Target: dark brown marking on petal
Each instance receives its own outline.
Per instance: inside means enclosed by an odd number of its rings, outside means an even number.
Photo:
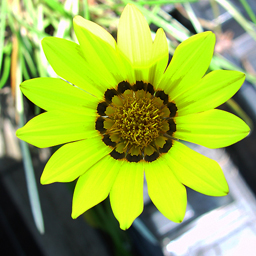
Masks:
[[[125,153],[120,153],[118,152],[114,149],[110,154],[110,156],[117,160],[120,159],[126,158],[125,157]]]
[[[177,108],[176,104],[172,102],[169,102],[167,105],[168,108],[170,112],[170,117],[174,117],[176,114],[178,109]]]
[[[101,133],[107,132],[106,131],[106,129],[104,127],[104,118],[100,117],[98,117],[98,119],[96,121],[95,126],[96,130],[97,130]]]
[[[133,90],[136,91],[141,90],[145,90],[145,83],[141,81],[136,81],[136,84],[133,85]]]
[[[147,86],[147,90],[152,96],[155,92],[154,88],[152,84],[148,83]]]
[[[164,91],[160,90],[156,92],[155,97],[159,97],[162,101],[163,99],[163,103],[166,104],[168,103],[168,99],[169,97],[168,96]]]
[[[168,121],[169,127],[169,131],[168,129],[167,134],[172,135],[176,130],[176,125],[174,121],[174,119],[169,119]]]
[[[168,139],[165,143],[163,147],[161,148],[159,148],[159,152],[162,153],[167,153],[170,149],[172,146],[172,140],[170,139]]]
[[[97,113],[102,116],[105,116],[106,115],[105,112],[108,105],[106,102],[102,102],[98,104],[97,109]]]
[[[117,144],[110,139],[110,135],[106,134],[106,136],[105,134],[102,140],[103,140],[103,142],[108,146],[113,147],[117,146],[115,145]]]
[[[118,94],[116,90],[114,89],[107,89],[104,95],[107,103],[111,103],[112,102],[112,98],[116,95]]]
[[[159,153],[155,151],[152,155],[148,156],[147,154],[145,157],[145,161],[149,162],[153,162],[154,161],[159,157]]]
[[[130,162],[138,162],[143,159],[142,155],[138,155],[137,157],[137,155],[133,155],[133,156],[129,154],[127,154],[126,159]]]
[[[125,92],[126,90],[131,89],[131,85],[127,82],[125,81],[123,81],[118,84],[118,89],[117,90],[119,94],[121,94]]]

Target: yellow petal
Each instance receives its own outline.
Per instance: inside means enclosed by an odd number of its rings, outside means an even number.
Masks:
[[[104,83],[102,78],[97,76],[88,64],[85,58],[80,46],[70,41],[64,39],[52,37],[47,37],[42,40],[42,46],[47,59],[54,70],[58,75],[73,84],[77,86],[94,95],[99,98],[102,98],[105,91],[107,87]]]
[[[212,196],[223,196],[227,194],[229,190],[227,182],[221,169],[217,162],[202,155],[189,148],[178,141],[174,141],[171,149],[163,157],[166,161],[169,166],[181,183],[201,193]]]
[[[120,18],[117,35],[117,43],[119,48],[128,58],[131,62],[135,69],[139,69],[144,68],[144,71],[142,71],[141,77],[137,77],[136,80],[143,79],[148,79],[148,69],[151,64],[152,43],[152,39],[150,30],[146,20],[140,11],[132,4],[128,4],[124,9]]]
[[[143,210],[143,176],[144,178],[143,164],[139,163],[132,163],[124,162],[120,170],[112,188],[110,192],[110,200],[112,209],[115,216],[118,221],[119,221],[121,229],[128,229],[136,218],[140,215]]]
[[[167,40],[164,32],[161,28],[157,30],[155,38],[153,44],[152,54],[151,58],[152,66],[150,69],[149,76],[149,82],[156,87],[160,81],[163,75],[168,63],[169,54]]]
[[[215,36],[212,32],[208,31],[193,36],[183,42],[178,46],[170,63],[158,87],[163,90],[168,94],[172,100],[173,100],[188,89],[190,88],[200,80],[208,69],[213,53],[215,41]]]
[[[110,34],[108,37],[108,42],[102,39],[98,34],[104,28],[100,29],[98,28],[95,33],[92,33],[92,29],[99,26],[79,16],[75,16],[73,24],[74,24],[74,29],[85,58],[88,64],[97,76],[98,77],[104,78],[105,85],[109,88],[114,87],[120,82],[124,80],[126,76],[125,74],[126,70],[124,70],[121,62],[116,50],[115,49],[115,45],[113,41],[110,45],[109,40]],[[103,34],[105,40],[107,38],[106,34],[107,32]]]
[[[74,23],[79,26],[82,27],[92,33],[96,36],[100,38],[106,42],[114,49],[116,48],[116,42],[112,35],[102,27],[95,23],[89,20],[87,20],[80,16],[75,16],[74,19]]]
[[[211,72],[201,79],[199,83],[182,94],[178,96],[175,100],[178,110],[178,116],[194,113],[200,112],[212,109],[224,103],[235,94],[244,82],[245,76],[243,73],[236,71],[219,70]]]
[[[201,145],[210,148],[218,148],[225,147],[237,142],[245,137],[249,134],[250,129],[241,119],[230,113],[220,110],[215,109],[204,112],[178,117],[175,118],[176,127],[176,131],[173,136],[176,138],[180,139]]]
[[[66,82],[61,79],[55,78],[35,78],[23,82],[20,86],[22,91],[27,98],[39,107],[48,111],[51,110],[56,110],[68,112],[77,113],[86,112],[88,108],[92,109],[96,109],[99,100],[95,97],[78,88],[73,86]]]
[[[96,114],[93,114],[94,111],[87,110],[87,115],[81,115],[69,113],[64,113],[57,111],[52,111],[41,114],[37,116],[32,119],[22,128],[18,129],[16,133],[17,137],[27,142],[40,148],[49,147],[73,141],[84,139],[90,137],[99,136],[95,130],[95,124]]]
[[[72,207],[72,218],[76,218],[83,213],[94,206],[106,199],[120,169],[120,162],[107,155],[83,174],[83,175],[79,177],[74,192]]]
[[[173,221],[178,223],[182,222],[185,214],[187,201],[186,191],[185,187],[179,182],[171,170],[162,157],[151,163],[145,163],[145,172],[147,183],[149,196],[154,204],[163,215],[167,218]]]
[[[55,182],[68,182],[72,181],[83,174],[95,164],[108,154],[110,153],[111,149],[104,144],[99,136],[97,137],[70,143],[63,146],[55,152],[47,163],[41,177],[41,184],[49,184]]]

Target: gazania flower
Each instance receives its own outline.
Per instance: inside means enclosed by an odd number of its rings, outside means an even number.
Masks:
[[[213,32],[206,32],[193,36],[179,45],[169,65],[167,41],[163,30],[159,29],[153,42],[148,24],[142,14],[132,5],[126,5],[120,19],[116,43],[112,36],[100,26],[79,16],[74,17],[74,28],[79,44],[62,39],[49,37],[42,40],[43,49],[49,62],[57,74],[64,79],[50,78],[39,78],[26,81],[21,84],[21,90],[30,100],[46,111],[28,122],[25,126],[17,131],[17,137],[39,147],[49,147],[61,144],[65,144],[55,152],[46,165],[41,178],[42,185],[57,182],[69,182],[78,178],[73,199],[72,217],[76,218],[84,212],[102,201],[109,195],[112,209],[122,229],[127,229],[143,210],[143,183],[145,174],[150,198],[163,215],[175,222],[181,222],[184,216],[187,202],[185,185],[206,195],[221,196],[228,194],[228,186],[222,171],[216,162],[192,150],[183,144],[179,140],[195,143],[211,148],[225,147],[242,139],[249,133],[249,128],[242,120],[232,114],[214,108],[220,105],[235,94],[244,81],[244,74],[236,71],[214,71],[205,75],[213,54],[215,39]]]

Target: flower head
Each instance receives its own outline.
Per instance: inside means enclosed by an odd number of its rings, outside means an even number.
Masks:
[[[228,186],[222,171],[216,162],[190,149],[178,140],[184,140],[212,148],[224,147],[233,144],[248,135],[250,129],[241,119],[225,111],[214,109],[233,96],[243,83],[245,77],[243,73],[235,71],[213,71],[206,75],[214,50],[215,38],[213,32],[204,32],[191,37],[179,45],[169,65],[167,41],[163,30],[159,29],[153,42],[148,24],[142,14],[132,5],[127,5],[121,15],[116,43],[112,36],[100,26],[79,16],[74,17],[74,28],[79,44],[62,39],[49,37],[42,40],[43,49],[49,62],[57,74],[65,80],[53,78],[38,78],[26,81],[21,84],[21,89],[28,98],[46,111],[28,122],[25,126],[17,131],[17,137],[39,147],[48,147],[61,144],[66,144],[55,152],[46,165],[40,183],[47,184],[54,182],[69,182],[78,178],[73,199],[72,217],[76,218],[84,212],[102,201],[109,195],[113,213],[120,223],[122,229],[129,228],[136,217],[140,215],[143,209],[143,183],[145,171],[149,196],[157,208],[169,219],[176,222],[181,222],[184,216],[186,207],[186,186],[207,195],[222,196],[228,194]]]

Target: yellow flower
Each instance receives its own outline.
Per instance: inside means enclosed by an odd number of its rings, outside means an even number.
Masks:
[[[74,17],[74,28],[80,45],[63,39],[50,37],[43,39],[42,44],[46,57],[57,74],[65,80],[53,78],[38,78],[26,81],[21,84],[21,90],[31,101],[47,111],[32,119],[22,128],[17,131],[17,137],[41,148],[67,143],[54,153],[46,165],[40,183],[47,184],[54,182],[69,182],[78,178],[73,199],[72,217],[76,218],[84,212],[102,201],[109,195],[112,209],[122,229],[127,229],[143,210],[143,181],[145,172],[149,195],[156,207],[169,219],[176,222],[182,222],[187,204],[185,185],[204,194],[214,196],[222,196],[228,194],[228,186],[222,171],[216,162],[190,149],[178,140],[184,140],[212,148],[224,147],[236,142],[248,135],[250,129],[242,120],[231,114],[221,110],[214,109],[234,95],[243,83],[245,77],[243,73],[235,71],[214,71],[204,76],[213,55],[215,37],[212,32],[206,32],[193,36],[179,45],[168,67],[168,49],[166,36],[160,27],[153,42],[148,24],[142,14],[132,5],[127,5],[121,15],[116,43],[112,36],[100,26],[79,16]]]

